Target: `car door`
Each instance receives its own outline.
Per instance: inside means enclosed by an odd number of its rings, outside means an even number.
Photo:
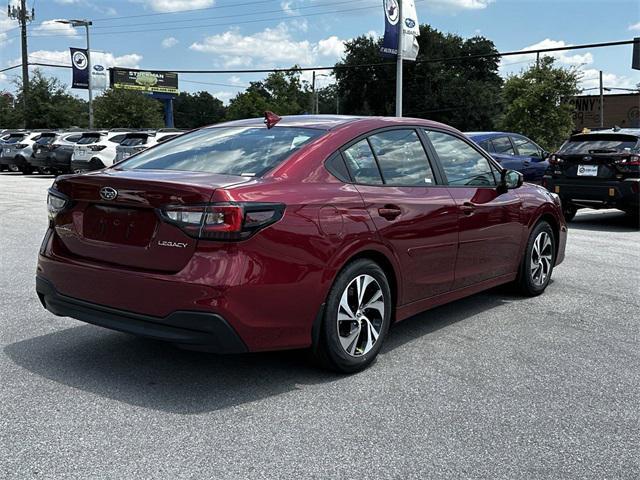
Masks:
[[[525,181],[536,183],[541,183],[544,174],[548,166],[548,162],[545,161],[543,149],[527,138],[519,135],[512,135],[511,138],[513,144],[516,149],[518,156],[523,162],[523,173]]]
[[[342,150],[343,156],[351,175],[382,240],[394,252],[401,267],[403,289],[399,303],[404,304],[443,293],[450,289],[453,281],[458,238],[456,204],[446,188],[436,186],[437,181],[417,130],[405,127],[380,131],[354,142]]]
[[[459,230],[459,245],[455,268],[454,290],[516,272],[519,264],[524,227],[521,221],[522,201],[512,189],[504,192],[497,188],[499,181],[499,170],[479,149],[462,137],[449,132],[429,129],[425,131],[435,157],[447,184],[447,188],[457,205]]]

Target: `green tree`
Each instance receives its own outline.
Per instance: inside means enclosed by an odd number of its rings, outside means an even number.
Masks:
[[[182,92],[174,99],[174,118],[176,127],[181,128],[191,129],[220,122],[224,119],[226,113],[226,109],[221,101],[205,91],[201,91],[193,94]]]
[[[0,92],[0,129],[9,128],[17,128],[21,127],[20,120],[14,105],[15,99],[13,95],[7,92]]]
[[[88,103],[68,93],[65,85],[55,78],[46,77],[38,68],[31,77],[27,94],[27,109],[24,108],[24,92],[20,80],[17,81],[18,93],[16,99],[15,111],[17,123],[25,124],[28,128],[64,128],[72,126],[86,127],[88,123]]]
[[[265,110],[270,110],[280,115],[291,115],[304,113],[311,110],[311,91],[309,83],[300,79],[300,70],[295,67],[287,72],[280,71],[269,74],[264,81],[251,82],[249,87],[243,92],[237,94],[230,102],[227,112],[227,119],[237,119],[258,117],[262,116]]]
[[[417,62],[404,62],[403,115],[436,120],[450,124],[462,130],[493,129],[495,120],[501,112],[500,94],[502,80],[498,73],[498,57],[473,58],[477,55],[490,55],[498,53],[492,41],[478,36],[466,39],[456,35],[439,32],[428,25],[421,25],[418,40],[420,47]],[[395,63],[390,65],[336,69],[341,113],[372,115],[393,115],[395,110]],[[368,36],[361,36],[347,43],[344,59],[336,65],[373,64],[383,62],[379,52],[381,41]],[[459,57],[470,57],[463,60]]]
[[[94,100],[94,114],[95,126],[101,128],[115,128],[119,127],[132,128],[160,128],[164,126],[164,120],[162,104],[158,101],[144,94],[134,91],[123,89],[110,88],[102,95]]]
[[[504,130],[518,132],[532,138],[547,150],[554,150],[570,135],[574,127],[573,114],[573,108],[569,102],[570,98],[579,93],[578,84],[580,77],[579,73],[574,67],[569,69],[555,66],[553,57],[543,57],[540,61],[538,66],[532,66],[519,74],[509,77],[505,83],[503,93],[506,109],[500,126]]]

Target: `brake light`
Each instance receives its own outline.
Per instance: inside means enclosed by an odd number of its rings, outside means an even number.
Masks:
[[[235,241],[247,239],[258,231],[278,221],[283,215],[285,207],[283,204],[265,203],[251,203],[225,203],[185,206],[167,206],[158,212],[164,221],[175,225],[191,237],[209,240]]]
[[[558,165],[562,163],[563,163],[563,159],[556,154],[553,154],[549,156],[549,160],[548,160],[551,165]]]
[[[625,157],[620,159],[616,161],[617,164],[621,164],[627,166],[640,166],[640,156],[638,155],[630,155],[629,157]]]
[[[53,189],[49,189],[47,199],[47,207],[49,219],[53,221],[58,214],[70,205],[71,201],[63,194]]]
[[[100,151],[106,148],[106,145],[89,145],[88,148],[92,151]]]
[[[14,144],[14,148],[19,149],[23,149],[27,147],[29,145],[25,144]]]

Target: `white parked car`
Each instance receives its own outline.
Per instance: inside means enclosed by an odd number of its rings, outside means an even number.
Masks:
[[[37,131],[35,132],[19,132],[11,133],[7,139],[3,141],[2,156],[0,160],[0,164],[8,166],[11,171],[20,171],[25,174],[31,173],[34,169],[29,165],[28,160],[31,156],[33,152],[33,143],[40,138],[41,132]]]
[[[116,162],[122,161],[134,154],[161,143],[162,143],[175,137],[185,132],[183,130],[173,129],[161,129],[156,132],[135,132],[127,134],[123,140],[116,148]]]
[[[71,160],[71,170],[75,173],[81,173],[87,171],[102,169],[113,164],[116,156],[116,148],[129,132],[125,131],[94,131],[92,132],[85,132],[75,145],[73,154]]]

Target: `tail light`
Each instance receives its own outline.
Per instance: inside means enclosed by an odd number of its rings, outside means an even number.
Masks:
[[[629,157],[625,157],[615,162],[618,164],[621,164],[627,166],[640,166],[640,156],[638,155],[630,155]]]
[[[560,164],[563,163],[563,159],[556,154],[553,154],[549,156],[549,160],[548,160],[550,164],[555,166]]]
[[[53,144],[49,146],[51,150],[55,150],[60,147],[61,147],[61,144]]]
[[[159,211],[161,217],[164,221],[176,225],[188,235],[195,238],[210,240],[237,241],[247,239],[260,230],[276,222],[282,218],[285,208],[284,204],[266,203],[225,203],[185,206],[167,206]]]
[[[25,144],[14,144],[14,148],[19,149],[23,149],[27,147],[29,145]]]
[[[106,145],[89,145],[88,148],[92,151],[100,151],[105,149],[106,147]]]
[[[57,215],[70,205],[70,201],[68,197],[61,193],[53,189],[49,189],[47,199],[47,207],[49,219],[53,221]]]

